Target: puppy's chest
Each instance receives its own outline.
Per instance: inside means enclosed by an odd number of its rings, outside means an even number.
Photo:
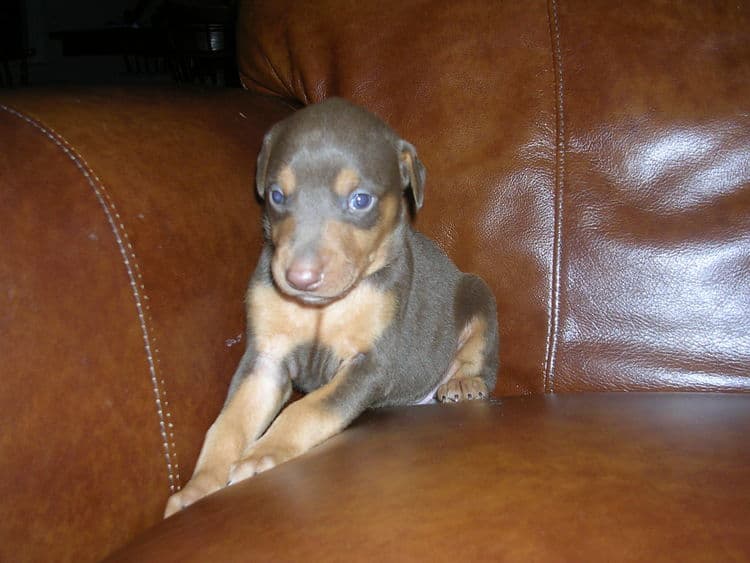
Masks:
[[[250,288],[248,298],[248,322],[252,332],[257,352],[265,357],[280,363],[286,363],[291,369],[290,375],[295,375],[294,370],[304,370],[330,371],[332,365],[340,364],[372,349],[378,339],[391,323],[395,312],[395,300],[393,295],[366,284],[361,284],[341,299],[323,307],[306,306],[279,293],[273,286],[259,285]]]

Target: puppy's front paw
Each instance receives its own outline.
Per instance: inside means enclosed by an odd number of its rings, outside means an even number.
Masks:
[[[489,395],[486,385],[480,377],[473,376],[471,377],[455,377],[439,387],[436,394],[437,400],[441,402],[456,402],[468,400],[479,400],[487,398]]]
[[[232,484],[246,479],[272,468],[288,460],[296,455],[292,449],[286,447],[261,444],[257,444],[248,450],[243,458],[232,466],[230,473],[228,484]]]
[[[224,487],[227,483],[218,478],[206,473],[199,473],[192,478],[182,490],[172,495],[168,500],[163,518],[166,518],[179,511],[196,502],[202,498]]]

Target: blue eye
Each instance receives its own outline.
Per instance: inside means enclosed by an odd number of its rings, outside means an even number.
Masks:
[[[280,205],[284,203],[286,199],[282,191],[279,188],[275,187],[270,190],[270,197],[274,204]]]
[[[372,204],[374,199],[373,196],[363,192],[357,192],[352,195],[349,200],[349,205],[350,209],[360,211],[368,209]]]

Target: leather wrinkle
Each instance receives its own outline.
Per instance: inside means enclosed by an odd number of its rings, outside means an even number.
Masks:
[[[286,92],[287,96],[292,97],[293,88],[289,85],[284,83],[283,79],[276,68],[271,61],[271,60],[265,52],[262,52],[261,54],[265,63],[266,63],[272,74],[279,83],[284,85]]]
[[[564,87],[558,0],[548,0],[548,10],[552,55],[554,69],[556,112],[555,169],[554,196],[553,247],[550,286],[549,311],[544,380],[544,390],[548,393],[554,393],[555,365],[558,341],[560,306],[562,244],[563,196],[565,173],[565,153],[566,149],[565,136]]]
[[[51,127],[11,107],[0,103],[0,109],[24,121],[45,136],[63,152],[80,172],[91,188],[104,213],[107,222],[110,226],[128,276],[135,303],[145,350],[158,418],[170,491],[175,492],[181,488],[181,480],[179,472],[179,462],[174,435],[174,421],[168,407],[167,394],[164,380],[159,378],[159,350],[155,346],[156,338],[154,334],[153,323],[138,260],[123,221],[103,183],[76,149],[61,135]]]

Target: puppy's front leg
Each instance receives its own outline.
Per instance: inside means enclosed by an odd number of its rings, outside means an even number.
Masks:
[[[289,397],[291,390],[291,383],[274,362],[259,357],[254,359],[249,369],[240,367],[234,377],[231,392],[221,412],[208,431],[192,477],[183,489],[170,497],[165,510],[165,518],[227,485],[231,467],[242,455],[248,446],[265,430]]]
[[[305,396],[284,409],[265,434],[256,442],[247,447],[241,460],[234,465],[230,473],[230,483],[237,482],[269,469],[303,453],[341,431],[366,409],[372,400],[372,378],[363,372],[370,362],[359,361],[342,368],[329,383]]]

